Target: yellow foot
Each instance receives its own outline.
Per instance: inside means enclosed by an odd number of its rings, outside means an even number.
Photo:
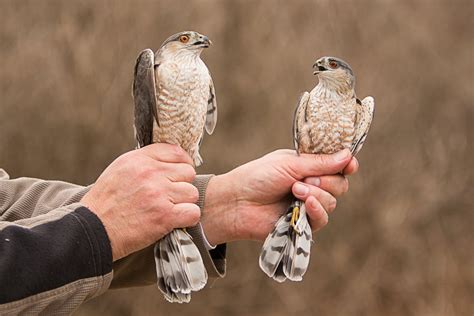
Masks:
[[[292,211],[292,215],[290,224],[293,228],[298,234],[300,233],[296,227],[296,223],[299,218],[299,212],[300,210],[298,206],[295,206]]]

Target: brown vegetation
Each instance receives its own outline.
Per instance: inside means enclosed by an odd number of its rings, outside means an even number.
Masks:
[[[326,55],[340,56],[351,64],[357,76],[358,96],[374,95],[377,107],[375,121],[365,147],[360,154],[361,171],[351,179],[351,191],[341,199],[328,227],[317,234],[310,269],[302,283],[275,284],[259,270],[257,262],[260,244],[242,241],[230,245],[227,277],[214,283],[212,287],[194,295],[190,305],[177,306],[166,303],[154,287],[110,291],[82,307],[78,315],[363,315],[472,315],[474,308],[474,238],[473,148],[473,1],[467,1],[210,1],[44,1],[2,0],[0,6],[0,165],[12,175],[62,179],[83,184],[91,183],[106,165],[123,152],[133,148],[131,84],[134,61],[139,51],[147,46],[156,49],[167,35],[190,28],[208,35],[216,44],[202,55],[212,72],[218,95],[219,121],[214,135],[205,139],[202,152],[205,163],[199,173],[221,173],[272,150],[291,146],[291,117],[298,94],[316,84],[310,68],[316,58]]]

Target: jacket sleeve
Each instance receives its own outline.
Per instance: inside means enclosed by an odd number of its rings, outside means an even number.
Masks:
[[[97,216],[77,202],[87,192],[87,188],[58,181],[49,181],[27,178],[23,178],[10,180],[5,172],[0,169],[0,314],[70,314],[83,302],[107,290],[112,280],[112,254],[109,240],[104,227]]]
[[[124,258],[114,262],[114,278],[110,288],[117,288],[139,286],[156,284],[157,280],[153,249],[153,245]],[[206,240],[203,234],[199,224],[198,225],[187,229],[193,238],[194,242],[200,251],[205,266],[210,278],[221,278],[225,276],[226,268],[226,244],[217,245],[214,249],[208,249]],[[199,194],[199,199],[198,204],[201,210],[204,208],[206,188],[209,181],[212,175],[198,175],[192,184],[198,188]]]

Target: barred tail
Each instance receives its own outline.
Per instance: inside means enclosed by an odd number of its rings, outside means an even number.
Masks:
[[[287,279],[294,281],[301,281],[307,269],[309,262],[312,237],[312,232],[306,215],[305,206],[301,201],[295,200],[289,208],[289,212],[280,218],[277,222],[273,231],[269,234],[264,243],[259,261],[260,268],[270,277],[279,282],[283,282]],[[294,221],[297,215],[296,222],[292,222],[292,217]]]
[[[203,288],[207,282],[207,273],[198,249],[193,242],[190,236],[183,229],[176,229],[159,241],[155,246],[154,250],[157,275],[157,283],[158,287],[164,295],[165,299],[170,302],[187,303],[191,300],[191,291],[197,291]]]

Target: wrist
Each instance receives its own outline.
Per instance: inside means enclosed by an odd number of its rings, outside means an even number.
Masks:
[[[105,230],[109,240],[112,252],[112,258],[114,262],[124,256],[121,244],[119,241],[120,234],[115,228],[112,224],[113,223],[112,219],[107,216],[108,215],[97,211],[101,209],[97,207],[93,200],[89,198],[89,195],[85,195],[80,203],[99,218]]]
[[[228,173],[212,177],[209,182],[206,191],[205,199],[201,217],[201,224],[207,239],[211,245],[217,245],[237,239],[237,235],[235,229],[235,211],[237,203],[236,194],[236,187]]]

